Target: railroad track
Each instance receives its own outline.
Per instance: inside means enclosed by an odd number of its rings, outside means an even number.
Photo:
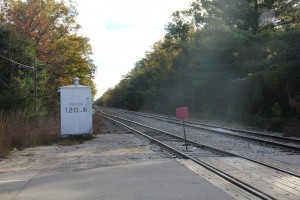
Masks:
[[[121,125],[145,137],[161,146],[181,158],[188,159],[198,164],[216,174],[224,179],[250,193],[260,199],[300,199],[300,175],[289,171],[285,170],[253,160],[219,149],[198,143],[198,142],[187,140],[185,138],[135,122],[116,116],[101,112],[100,114],[105,118]]]
[[[273,146],[274,147],[279,147],[284,148],[287,150],[291,150],[300,151],[300,138],[294,138],[279,136],[280,135],[262,133],[257,131],[253,131],[227,127],[221,126],[212,125],[212,124],[203,123],[187,120],[184,125],[191,128],[209,131],[216,134],[225,135],[230,137],[234,137],[256,142]],[[153,119],[179,125],[181,125],[182,121],[175,118],[159,115],[145,113],[129,111],[125,110],[118,110],[118,111],[135,115]]]

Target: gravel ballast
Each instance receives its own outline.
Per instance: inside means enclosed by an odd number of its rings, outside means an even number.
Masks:
[[[267,160],[271,162],[280,162],[284,165],[291,165],[291,167],[298,166],[296,167],[300,168],[300,157],[299,153],[295,152],[287,151],[281,148],[272,147],[272,146],[255,142],[242,139],[234,137],[225,136],[208,131],[202,130],[186,127],[186,135],[187,139],[193,140],[206,145],[214,147],[233,153],[237,154],[242,155],[249,158],[254,158],[258,160]],[[110,114],[115,115],[138,122],[140,123],[178,135],[183,136],[183,130],[182,126],[166,122],[161,120],[153,119],[136,115],[116,109],[105,108],[103,111]]]

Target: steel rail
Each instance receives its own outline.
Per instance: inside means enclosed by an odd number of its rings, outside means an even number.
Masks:
[[[185,121],[185,126],[198,129],[211,131],[216,133],[218,134],[241,138],[261,143],[266,143],[266,144],[278,147],[284,148],[288,150],[293,150],[300,151],[300,146],[296,146],[272,141],[265,140],[263,139],[246,136],[240,135],[235,134],[237,133],[233,133],[225,132],[220,130],[207,128],[203,127],[193,126],[195,125],[206,126],[214,128],[218,128],[229,131],[236,132],[242,132],[259,136],[268,137],[274,139],[278,139],[287,141],[292,142],[296,142],[300,143],[300,140],[295,138],[290,138],[279,136],[274,136],[267,134],[261,134],[261,133],[244,130],[239,129],[227,128],[222,127],[214,125],[207,124],[194,122],[190,121],[186,120],[188,121]],[[126,112],[131,113],[135,115],[142,116],[155,119],[161,120],[161,118],[171,120],[176,122],[168,122],[176,124],[181,125],[180,120],[168,117],[156,115],[154,116],[147,114],[130,111],[126,111]],[[193,125],[190,124],[195,124]]]
[[[224,126],[220,126],[204,123],[196,122],[188,120],[184,121],[188,124],[201,125],[210,127],[215,128],[220,128],[226,130],[228,130],[234,132],[240,132],[254,135],[268,137],[274,139],[287,140],[285,141],[291,142],[295,142],[300,143],[300,139],[281,136],[272,135],[258,132],[256,131],[245,130],[236,128],[232,128]],[[138,112],[129,111],[125,111],[125,112],[130,113],[136,115],[142,116],[150,118],[157,119],[162,120],[160,119],[165,119],[173,121],[175,121],[171,123],[180,124],[180,120],[176,119],[177,118],[167,117],[167,116],[151,114]],[[193,127],[192,125],[191,127]]]
[[[186,141],[191,144],[195,146],[197,146],[201,148],[205,148],[209,150],[214,151],[219,154],[224,155],[238,157],[242,158],[261,165],[268,167],[287,174],[300,178],[300,174],[295,173],[269,164],[265,163],[249,158],[246,157],[242,155],[235,153],[228,152],[208,145],[201,144],[198,142],[193,141],[188,139],[186,139]],[[105,113],[101,111],[98,111],[103,114],[101,115],[106,115],[111,117],[125,121],[144,127],[161,133],[166,134],[178,139],[182,139],[185,140],[185,138],[182,137],[171,133],[148,126],[137,122],[120,117]]]
[[[222,155],[231,156],[236,156],[236,155],[229,152],[225,151],[212,147],[205,145],[199,143],[182,137],[171,133],[169,133],[165,131],[157,129],[153,127],[148,126],[137,122],[120,117],[114,116],[100,111],[102,114],[118,119],[132,123],[149,129],[165,134],[173,137],[174,138],[178,139],[182,139],[193,145],[201,148],[205,148],[220,154]]]
[[[189,159],[209,170],[233,184],[264,200],[274,200],[274,198],[266,194],[247,184],[219,170],[199,159],[196,159],[190,156],[175,149],[168,145],[163,143],[158,140],[147,135],[129,126],[111,118],[104,115],[101,116],[116,123],[125,127],[130,130],[135,132],[145,137],[151,141],[163,147],[169,151],[173,153],[182,158]]]

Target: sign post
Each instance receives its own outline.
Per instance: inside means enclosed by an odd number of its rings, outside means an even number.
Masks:
[[[183,130],[185,141],[186,151],[188,151],[187,145],[188,146],[186,137],[185,126],[185,120],[189,118],[188,107],[178,107],[180,108],[176,108],[176,118],[182,120],[183,126]]]

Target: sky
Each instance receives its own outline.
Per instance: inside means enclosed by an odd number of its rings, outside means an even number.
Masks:
[[[146,51],[150,51],[153,44],[163,38],[165,34],[164,27],[170,19],[171,14],[178,10],[186,10],[191,1],[189,0],[100,0],[73,0],[77,5],[78,13],[77,21],[81,26],[80,35],[90,38],[90,43],[93,49],[93,57],[94,63],[97,67],[97,73],[94,81],[98,91],[95,99],[100,97],[108,88],[112,88],[134,67],[135,63],[143,58]]]

